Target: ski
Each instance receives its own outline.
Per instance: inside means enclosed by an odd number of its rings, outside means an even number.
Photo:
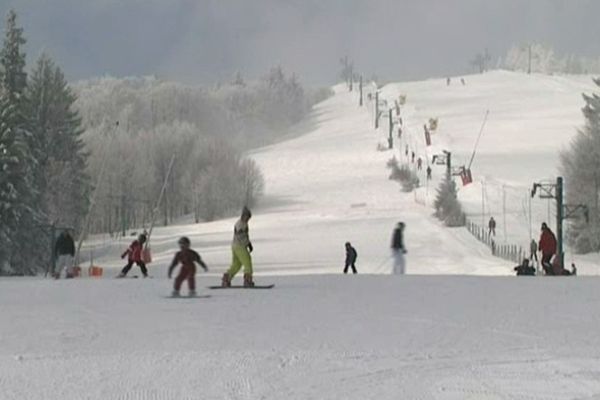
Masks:
[[[246,287],[242,285],[233,285],[229,287],[217,286],[209,286],[209,289],[271,289],[276,285],[272,284],[269,284],[271,285],[257,285],[249,287]]]
[[[182,300],[189,299],[204,299],[209,298],[212,296],[210,295],[203,295],[185,296],[174,296],[170,295],[168,296],[164,296],[164,298],[171,299],[184,299]]]

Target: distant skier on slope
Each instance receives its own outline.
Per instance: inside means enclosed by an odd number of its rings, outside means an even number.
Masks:
[[[404,234],[405,225],[403,222],[399,222],[394,230],[392,240],[391,246],[393,254],[394,262],[393,274],[401,275],[405,273],[406,264],[405,257],[406,251],[404,243],[404,239],[403,232]]]
[[[64,230],[59,236],[56,241],[54,249],[55,253],[56,261],[54,275],[54,279],[59,279],[63,270],[65,270],[65,274],[66,278],[73,278],[73,272],[72,270],[75,253],[75,246],[74,241],[68,230]]]
[[[489,219],[488,226],[489,230],[488,234],[491,236],[496,236],[496,222],[493,216]]]
[[[344,274],[348,274],[348,269],[351,268],[353,273],[353,274],[357,274],[357,270],[355,265],[358,255],[356,249],[352,246],[350,242],[346,242],[345,244],[346,254],[345,263]]]
[[[144,277],[147,278],[148,276],[148,272],[145,264],[142,259],[142,254],[143,246],[147,239],[144,234],[138,236],[137,240],[134,240],[129,247],[121,256],[122,260],[127,256],[128,261],[126,265],[121,272],[117,277],[120,278],[125,278],[127,274],[130,270],[135,262],[140,268]]]
[[[432,170],[431,166],[428,165],[427,170],[426,168],[427,180],[431,180],[432,178]]]
[[[550,229],[544,221],[541,227],[541,234],[538,246],[539,251],[541,251],[542,255],[541,259],[541,263],[544,270],[548,275],[552,275],[554,271],[552,266],[551,261],[557,250],[557,242],[556,238],[554,234]]]
[[[534,240],[536,239],[532,239],[530,243],[530,260],[531,260],[533,265],[534,265],[539,262],[539,261],[537,253],[538,247],[538,243]]]
[[[191,243],[188,237],[181,237],[178,242],[181,250],[176,253],[168,271],[168,278],[171,279],[172,273],[175,268],[179,264],[181,264],[181,268],[174,282],[174,286],[172,296],[177,297],[180,295],[180,290],[183,282],[187,280],[189,292],[189,296],[192,297],[196,295],[195,275],[196,273],[196,263],[199,264],[207,273],[208,269],[198,253],[190,248]]]
[[[249,230],[248,223],[252,216],[251,212],[247,207],[243,207],[241,218],[236,223],[234,227],[234,235],[231,248],[232,250],[232,262],[229,270],[222,276],[222,287],[230,287],[232,280],[242,267],[244,267],[244,287],[254,287],[253,276],[253,268],[251,254],[253,250],[252,244],[249,238]]]
[[[417,170],[422,170],[423,161],[421,157],[420,156],[417,160]]]

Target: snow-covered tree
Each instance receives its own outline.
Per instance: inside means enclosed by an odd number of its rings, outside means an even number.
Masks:
[[[27,80],[27,76],[25,72],[26,58],[23,48],[26,42],[23,33],[23,29],[17,26],[17,15],[14,10],[10,10],[6,18],[5,35],[2,49],[0,51],[0,83],[5,89],[12,101],[23,93]]]
[[[465,226],[465,217],[460,202],[458,201],[456,184],[453,179],[446,177],[440,184],[439,188],[437,190],[436,198],[434,202],[435,214],[445,225],[450,227]]]
[[[582,110],[585,118],[585,124],[573,140],[569,148],[561,154],[562,170],[565,177],[567,202],[571,204],[583,204],[589,207],[589,224],[581,220],[575,220],[570,224],[569,239],[577,251],[582,252],[600,251],[600,96],[595,94],[589,95],[583,94],[585,105]],[[596,85],[600,86],[600,79],[595,79]]]
[[[32,153],[30,135],[26,128],[26,117],[24,111],[23,93],[26,83],[24,43],[23,30],[17,26],[15,11],[9,11],[6,21],[5,35],[0,53],[0,124],[3,159],[1,163],[2,177],[2,218],[0,222],[2,232],[0,246],[3,248],[0,255],[0,268],[9,264],[12,270],[19,273],[35,273],[35,264],[31,264],[31,258],[36,255],[31,251],[36,248],[35,242],[31,240],[31,235],[37,233],[39,216],[35,202],[37,192],[32,180],[32,171],[36,163]]]
[[[79,228],[87,209],[88,201],[89,181],[86,175],[86,157],[82,136],[81,120],[74,108],[75,97],[68,85],[60,68],[46,55],[41,55],[31,75],[24,95],[33,152],[36,160],[34,175],[36,188],[39,193],[39,208],[44,214],[46,222],[65,227]]]

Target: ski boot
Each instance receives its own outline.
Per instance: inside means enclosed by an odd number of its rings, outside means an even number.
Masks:
[[[174,297],[180,297],[180,294],[178,290],[173,290],[171,296]]]
[[[120,273],[115,277],[119,279],[126,278],[126,274],[125,274],[121,272],[122,273]]]
[[[222,287],[224,287],[226,288],[231,286],[231,278],[228,273],[224,273],[222,279]]]
[[[252,274],[244,274],[244,287],[253,287],[255,286],[252,278]]]
[[[197,292],[194,290],[189,290],[188,297],[195,297],[197,296]]]

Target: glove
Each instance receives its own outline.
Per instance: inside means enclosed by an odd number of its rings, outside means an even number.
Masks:
[[[250,253],[254,252],[253,251],[253,248],[252,243],[249,243],[247,247]]]

